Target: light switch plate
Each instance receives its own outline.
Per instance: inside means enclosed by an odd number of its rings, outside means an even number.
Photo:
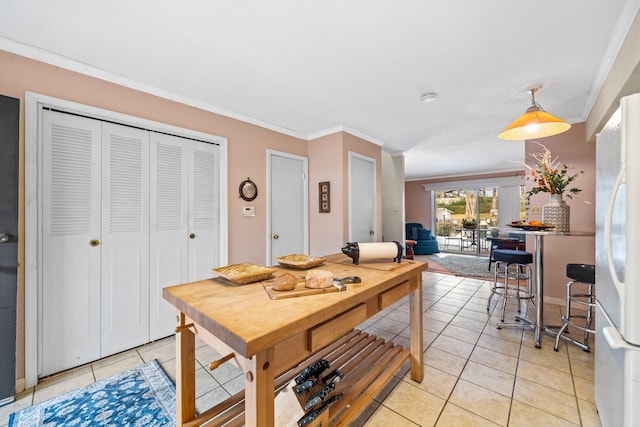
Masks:
[[[253,206],[243,206],[243,216],[246,217],[255,217],[255,207]]]

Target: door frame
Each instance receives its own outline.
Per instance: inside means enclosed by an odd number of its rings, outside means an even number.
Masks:
[[[4,143],[0,143],[3,149],[1,162],[3,167],[0,173],[2,177],[2,207],[0,211],[0,233],[7,233],[6,240],[0,242],[0,255],[4,269],[0,274],[0,295],[7,300],[2,302],[3,308],[0,309],[0,319],[3,329],[0,335],[0,345],[4,346],[0,352],[0,406],[13,402],[18,388],[16,375],[17,369],[16,359],[17,337],[17,318],[20,312],[17,306],[19,251],[18,247],[20,206],[19,205],[19,180],[20,170],[19,137],[21,101],[17,98],[2,94],[0,126],[0,130]]]
[[[361,160],[372,164],[373,169],[372,180],[373,197],[374,201],[373,216],[374,241],[377,241],[379,236],[378,229],[378,215],[377,208],[378,204],[377,183],[377,164],[376,159],[352,151],[348,151],[348,186],[349,196],[348,222],[349,220],[348,240],[353,243],[352,229],[353,213],[353,209],[351,209],[351,202],[353,199],[353,192],[356,190],[352,188],[351,171],[352,173],[352,163],[353,159]]]
[[[307,255],[309,251],[309,213],[308,182],[308,158],[306,157],[284,152],[268,149],[267,152],[267,177],[266,200],[266,227],[266,265],[272,265],[272,259],[271,241],[272,231],[271,204],[272,185],[271,182],[271,173],[272,169],[271,162],[273,156],[283,157],[302,162],[303,170],[304,175],[308,184],[304,186],[303,193],[303,245],[304,251]]]
[[[222,266],[228,262],[228,191],[228,143],[226,138],[217,136],[103,109],[31,92],[25,92],[25,308],[25,388],[35,386],[38,381],[38,355],[41,345],[38,333],[38,322],[41,312],[39,304],[39,292],[42,285],[42,275],[39,265],[42,254],[42,227],[40,213],[41,190],[39,181],[43,164],[40,154],[42,140],[41,129],[43,108],[49,108],[64,112],[146,129],[166,133],[216,144],[220,146],[220,239],[220,260]]]

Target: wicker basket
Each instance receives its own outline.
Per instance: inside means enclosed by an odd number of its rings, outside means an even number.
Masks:
[[[275,261],[284,266],[293,268],[302,269],[306,269],[318,266],[324,263],[327,259],[320,257],[314,257],[306,255],[298,254],[293,254],[274,258]]]
[[[235,264],[212,269],[212,271],[216,273],[220,276],[232,282],[239,284],[246,284],[269,279],[276,270],[275,268],[261,266],[259,265],[243,263],[244,264]]]

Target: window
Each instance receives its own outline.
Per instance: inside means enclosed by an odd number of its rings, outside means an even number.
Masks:
[[[437,183],[424,185],[426,191],[432,191],[434,196],[434,202],[435,233],[438,238],[441,249],[447,251],[459,251],[479,254],[488,252],[488,246],[486,238],[498,233],[500,229],[504,229],[506,224],[525,217],[525,207],[524,180],[523,176],[513,177]]]

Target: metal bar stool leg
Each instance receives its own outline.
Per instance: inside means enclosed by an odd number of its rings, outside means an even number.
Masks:
[[[505,315],[507,307],[507,300],[511,298],[517,301],[518,314],[522,314],[522,307],[523,303],[533,302],[532,283],[532,271],[530,265],[533,261],[533,257],[531,253],[523,251],[508,249],[495,249],[494,254],[495,266],[504,265],[504,270],[502,294],[503,299],[500,320],[497,324],[498,329],[505,327],[530,328],[534,328],[534,323],[524,318],[524,315],[515,315],[516,322],[505,322]],[[494,283],[497,288],[498,274],[494,273]]]
[[[554,349],[556,351],[558,351],[559,342],[565,332],[567,332],[569,324],[568,318],[570,317],[571,309],[571,287],[575,281],[572,280],[567,283],[566,288],[565,314],[562,318],[563,323],[559,330],[555,333],[556,335]]]
[[[589,334],[594,334],[596,330],[592,329],[593,315],[595,304],[595,266],[583,264],[567,264],[567,275],[571,280],[567,283],[566,306],[566,313],[562,318],[563,324],[557,332],[547,331],[556,335],[554,350],[558,352],[559,341],[562,339],[575,345],[588,352],[590,351],[589,344]],[[582,342],[566,335],[569,325],[573,328],[582,331]],[[572,313],[572,307],[575,304],[584,306],[586,310],[584,315]],[[573,290],[577,284],[586,285],[586,293],[579,293]],[[584,319],[584,324],[578,324],[572,319]]]

